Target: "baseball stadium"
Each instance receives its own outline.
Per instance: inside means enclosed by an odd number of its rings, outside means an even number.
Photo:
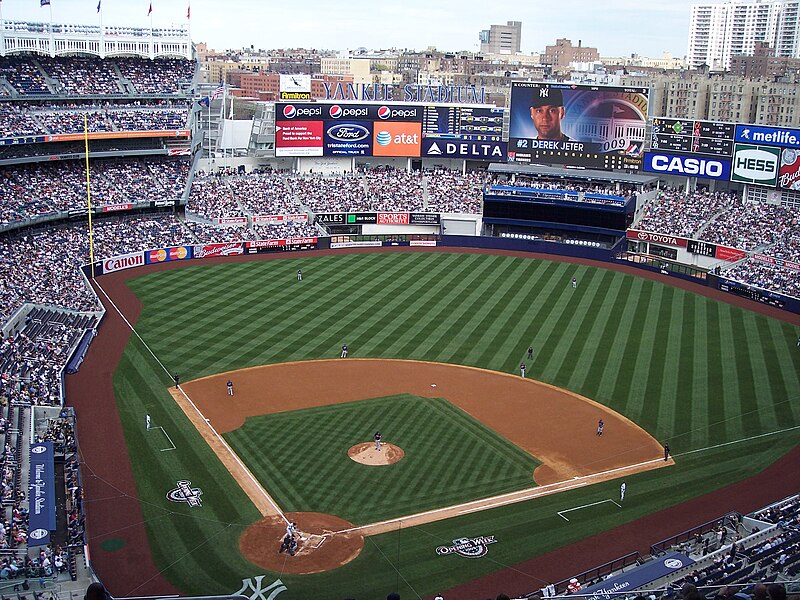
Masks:
[[[792,148],[764,141],[756,148],[739,140],[746,132],[775,129],[765,124],[695,121],[684,131],[701,146],[681,148],[684,126],[648,107],[648,86],[560,86],[557,82],[516,81],[505,87],[506,105],[312,99],[311,77],[293,82],[309,102],[249,97],[243,83],[208,81],[186,28],[151,30],[35,27],[6,21],[0,80],[2,199],[2,365],[0,421],[4,438],[0,590],[8,600],[60,600],[100,590],[103,597],[226,597],[255,600],[422,598],[652,597],[683,598],[690,583],[705,596],[758,598],[758,584],[800,593],[800,202],[788,182]],[[544,101],[559,103],[563,139],[542,143],[528,115]],[[770,182],[747,165],[754,155],[776,162]],[[585,132],[609,131],[608,113],[627,143]],[[143,37],[150,40],[132,54],[128,43]],[[458,119],[460,147],[446,118]],[[687,169],[705,160],[702,175]]]

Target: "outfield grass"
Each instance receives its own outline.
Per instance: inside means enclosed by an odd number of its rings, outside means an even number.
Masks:
[[[347,343],[352,356],[420,359],[515,372],[529,344],[537,351],[528,376],[586,395],[626,415],[659,439],[668,440],[679,461],[675,467],[630,477],[624,509],[566,523],[556,511],[618,495],[618,484],[613,482],[369,539],[360,558],[332,573],[301,577],[281,577],[289,589],[281,598],[383,597],[396,586],[409,593],[428,594],[683,501],[758,472],[800,441],[797,430],[680,457],[683,452],[799,426],[800,354],[795,347],[796,333],[791,325],[648,280],[596,268],[529,259],[487,255],[396,253],[294,258],[164,271],[133,280],[130,284],[145,306],[136,328],[170,372],[179,372],[184,380],[253,365],[337,356],[342,343]],[[242,579],[264,573],[239,557],[235,543],[240,532],[259,516],[165,391],[170,379],[139,342],[130,342],[114,380],[123,421],[154,552],[167,577],[187,593],[229,593],[240,589]],[[459,536],[498,535],[487,559],[459,562],[457,557],[436,557],[434,548]],[[203,508],[194,510],[166,502],[163,495],[184,477],[203,489]],[[169,431],[178,449],[161,453],[152,434],[142,431],[145,412]],[[303,508],[308,490],[291,497],[288,486],[283,492],[294,510]],[[326,486],[324,474],[302,485]],[[296,269],[303,269],[304,282],[296,282]],[[579,279],[576,291],[569,285],[573,274]]]
[[[242,427],[224,436],[256,477],[285,511],[313,510],[335,515],[360,525],[531,487],[533,470],[541,463],[446,400],[403,395],[249,418]],[[377,468],[356,463],[347,456],[347,448],[367,440],[377,426],[381,429],[384,441],[397,445],[405,451],[405,458],[390,468]]]

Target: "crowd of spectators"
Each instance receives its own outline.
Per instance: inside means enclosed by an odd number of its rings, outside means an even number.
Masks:
[[[293,176],[288,178],[287,182],[295,197],[305,206],[315,212],[348,212],[367,211],[371,209],[371,204],[364,181],[359,174],[347,174],[339,176],[326,176],[315,174],[310,174],[305,176]]]
[[[776,264],[771,264],[752,259],[747,259],[737,263],[732,267],[722,273],[726,278],[757,287],[762,289],[800,298],[800,271]]]
[[[378,211],[422,211],[424,207],[424,193],[422,173],[418,172],[411,172],[390,168],[379,168],[366,171],[365,176],[371,209]]]
[[[144,131],[148,130],[161,131],[187,128],[188,108],[185,103],[154,103],[138,102],[125,104],[97,103],[50,105],[44,106],[27,102],[7,102],[0,105],[0,137],[41,136],[51,134],[84,133],[84,118],[89,132],[131,131]]]
[[[297,213],[301,211],[300,205],[286,181],[285,176],[281,173],[270,170],[259,170],[248,173],[235,174],[227,177],[228,188],[233,196],[248,213],[255,215],[280,215]]]
[[[426,174],[425,178],[427,183],[427,197],[426,212],[474,214],[480,214],[485,173],[475,171],[464,174],[454,171],[436,170]]]
[[[135,94],[174,95],[192,82],[196,68],[196,62],[183,59],[150,59],[135,57],[102,59],[98,57],[52,57],[36,55],[27,56],[3,57],[0,61],[0,77],[4,77],[20,96],[49,95],[112,95]],[[49,86],[47,77],[53,82]]]
[[[737,200],[735,195],[725,192],[712,193],[700,190],[688,193],[682,190],[666,189],[660,192],[655,199],[644,207],[642,216],[635,228],[647,231],[684,237],[693,238],[698,231],[709,224],[716,215],[731,208]]]
[[[759,249],[789,238],[793,235],[800,235],[800,210],[784,206],[762,203],[737,201],[710,223],[702,233],[699,239],[748,251]]]
[[[0,225],[6,225],[63,211],[82,209],[87,206],[85,165],[82,161],[61,161],[57,162],[42,162],[0,167]],[[97,159],[92,161],[90,167],[91,194],[93,206],[152,200],[174,199],[180,196],[185,189],[190,165],[185,158],[150,157],[138,159]]]

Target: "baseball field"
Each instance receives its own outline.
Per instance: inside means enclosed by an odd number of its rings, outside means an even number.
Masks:
[[[500,575],[508,593],[522,593],[587,567],[579,558],[547,573],[524,562],[606,531],[611,558],[639,548],[616,549],[612,531],[717,491],[712,517],[748,503],[737,496],[718,508],[720,489],[757,475],[797,447],[800,436],[800,349],[796,348],[797,325],[660,282],[609,269],[522,256],[449,252],[395,252],[339,254],[295,254],[275,260],[246,260],[107,275],[98,279],[109,313],[78,377],[68,380],[68,393],[78,412],[92,562],[114,595],[242,593],[270,598],[381,598],[393,590],[405,597],[426,597],[491,574]],[[404,454],[393,464],[360,464],[347,453],[378,431]],[[283,513],[307,524],[309,546],[301,556],[278,555]],[[333,548],[342,530],[356,529],[357,541],[338,562],[306,571],[296,565]],[[663,525],[675,533],[703,519],[700,510]],[[465,538],[486,542],[470,556],[446,550]],[[786,480],[757,486],[762,498],[783,493]],[[410,517],[464,504],[468,509],[416,520]],[[659,531],[640,531],[642,546],[658,540]],[[669,443],[672,459],[662,465],[661,444]],[[621,476],[628,483],[624,503],[618,498]],[[599,417],[607,424],[602,437],[595,434]],[[234,381],[235,396],[226,396],[227,379]],[[342,344],[348,344],[349,358],[338,359]],[[181,390],[174,390],[173,375],[180,374]],[[526,380],[518,376],[521,362],[526,362]],[[517,494],[515,503],[497,500]]]

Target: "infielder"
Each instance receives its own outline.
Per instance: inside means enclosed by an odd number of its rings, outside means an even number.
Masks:
[[[348,354],[348,351],[347,346],[345,343],[343,346],[342,344],[341,357],[342,358],[346,358]]]
[[[232,380],[228,380],[226,385],[227,389],[227,395],[230,396],[234,396],[234,392]]]
[[[380,431],[377,431],[374,436],[376,450],[379,451],[381,450],[381,436],[382,438]]]
[[[525,374],[526,366],[524,362],[520,364],[520,374],[522,378],[525,378]]]
[[[620,486],[620,502],[624,501],[625,494],[626,490],[626,485],[625,481],[623,481]]]
[[[596,434],[597,436],[601,436],[603,435],[604,427],[604,422],[601,418],[598,422]]]

